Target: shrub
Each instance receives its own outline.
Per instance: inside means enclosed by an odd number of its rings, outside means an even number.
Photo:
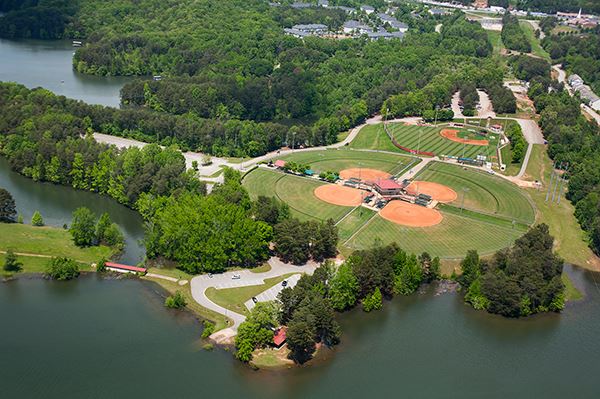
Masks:
[[[31,220],[31,224],[34,226],[41,227],[39,226],[44,226],[44,222],[42,217],[40,213],[36,210],[33,215]]]
[[[17,260],[17,257],[12,250],[6,250],[5,261],[2,269],[8,272],[18,272],[23,269],[22,268],[22,263]]]
[[[176,291],[175,294],[170,296],[166,298],[165,302],[165,306],[169,308],[176,309],[183,309],[187,304],[186,300],[182,293],[180,291]]]
[[[48,265],[46,269],[46,275],[52,279],[57,280],[70,280],[75,278],[79,276],[80,272],[79,268],[79,264],[74,260],[66,257],[59,257],[57,258],[52,258]]]
[[[106,263],[107,261],[104,257],[97,262],[96,269],[96,271],[100,273],[106,272]]]
[[[215,328],[215,324],[214,324],[211,322],[206,320],[204,321],[203,322],[203,331],[201,337],[203,338],[207,338],[214,332]]]
[[[376,287],[374,291],[370,294],[365,297],[362,302],[363,309],[365,312],[369,312],[373,310],[378,310],[382,308],[382,295],[379,287]]]

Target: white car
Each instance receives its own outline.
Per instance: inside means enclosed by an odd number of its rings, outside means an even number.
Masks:
[[[239,279],[242,277],[238,274],[233,274],[232,277],[232,279]]]

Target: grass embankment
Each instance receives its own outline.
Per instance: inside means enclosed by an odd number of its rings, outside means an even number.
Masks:
[[[591,270],[600,271],[600,259],[596,257],[588,246],[588,238],[586,234],[580,227],[574,215],[574,207],[563,195],[560,204],[545,201],[547,191],[552,169],[552,163],[547,154],[545,145],[535,145],[526,171],[526,178],[542,182],[542,189],[527,189],[538,210],[537,222],[549,224],[551,234],[555,237],[556,252],[569,263]]]
[[[550,57],[548,53],[544,50],[540,43],[539,39],[535,37],[535,31],[533,27],[529,22],[521,20],[520,25],[527,38],[531,45],[532,51],[531,53],[536,56],[544,59],[550,62]]]
[[[245,315],[249,315],[249,310],[245,307],[245,302],[256,296],[286,279],[296,273],[290,273],[285,275],[271,278],[264,280],[264,284],[233,288],[217,289],[213,287],[206,290],[205,294],[210,300],[219,305],[234,312]]]
[[[488,30],[487,32],[489,40],[493,47],[493,54],[498,56],[502,54],[503,51],[505,51],[505,48],[501,38],[501,32],[499,31],[494,31]]]
[[[561,277],[563,282],[565,286],[565,297],[566,301],[575,301],[583,299],[583,295],[575,286],[567,274],[563,272]]]
[[[215,324],[215,331],[218,331],[228,327],[231,323],[225,316],[201,306],[193,299],[189,282],[185,285],[181,286],[177,283],[162,279],[150,277],[142,277],[146,280],[151,281],[156,283],[172,295],[178,290],[185,298],[187,303],[186,308],[198,316],[203,319],[209,320]]]
[[[39,273],[44,271],[48,260],[53,257],[65,256],[86,264],[96,262],[102,258],[109,258],[114,254],[114,250],[105,246],[100,246],[81,248],[75,246],[68,231],[59,228],[49,227],[36,227],[29,225],[0,223],[0,251],[12,250],[19,255],[19,261],[23,262],[23,272]],[[2,255],[1,265],[5,261]]]
[[[350,148],[359,149],[366,149],[395,152],[399,153],[402,151],[396,147],[395,147],[383,129],[383,124],[376,124],[372,125],[368,125],[362,128],[359,133],[349,145]]]

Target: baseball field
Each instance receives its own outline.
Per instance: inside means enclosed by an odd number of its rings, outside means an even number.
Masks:
[[[344,202],[326,195],[329,189],[341,193],[342,186],[329,184],[310,178],[287,174],[274,169],[261,167],[247,174],[242,182],[254,199],[257,195],[274,196],[288,204],[294,217],[302,219],[324,220],[331,218],[336,221],[339,233],[339,248],[342,253],[348,254],[355,250],[395,242],[404,249],[416,253],[427,251],[433,255],[448,259],[461,258],[469,249],[476,249],[482,254],[488,254],[506,246],[522,235],[535,220],[535,210],[527,194],[511,183],[497,176],[451,164],[431,162],[415,178],[422,183],[419,192],[426,191],[427,183],[446,187],[455,194],[431,213],[431,223],[420,225],[418,220],[413,220],[421,209],[415,205],[399,206],[397,201],[390,202],[382,212],[355,206],[359,201]],[[409,166],[414,158],[392,154],[344,149],[336,150],[298,152],[280,159],[308,164],[316,171],[333,170],[338,172],[359,167],[394,174],[398,174]],[[411,223],[401,224],[393,221],[404,212]]]

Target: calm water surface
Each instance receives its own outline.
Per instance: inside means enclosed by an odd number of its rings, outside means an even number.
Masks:
[[[20,83],[30,88],[43,87],[52,91],[57,94],[95,104],[118,107],[120,102],[120,89],[128,78],[122,77],[106,77],[90,76],[77,73],[72,69],[72,57],[75,50],[70,41],[51,41],[27,40],[11,41],[0,38],[0,81],[8,81]]]
[[[358,311],[342,315],[343,343],[333,351],[326,350],[322,359],[307,367],[276,372],[255,372],[236,362],[229,353],[222,350],[204,351],[197,340],[201,325],[187,314],[165,310],[153,284],[135,280],[107,281],[90,276],[66,283],[24,279],[0,285],[0,371],[0,396],[8,398],[123,398],[127,397],[164,398],[222,397],[227,398],[352,398],[396,397],[419,398],[566,398],[597,398],[600,394],[600,317],[600,295],[593,279],[600,281],[600,275],[568,268],[578,285],[586,291],[586,300],[569,306],[561,315],[545,315],[525,320],[509,320],[477,312],[464,305],[457,294],[434,295],[433,290],[387,303],[383,311],[367,314]]]

